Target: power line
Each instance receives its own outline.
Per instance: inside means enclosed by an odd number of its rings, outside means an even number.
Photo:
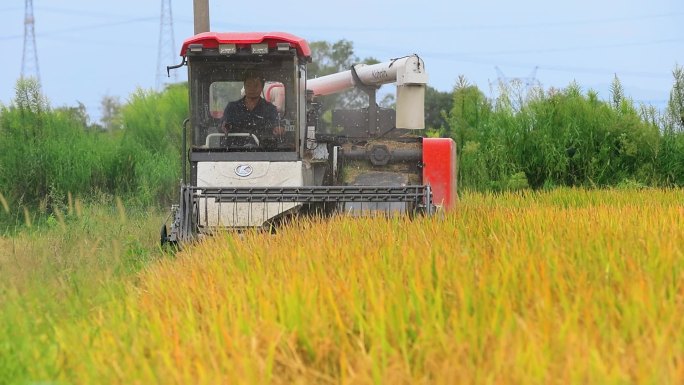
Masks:
[[[9,8],[4,8],[0,9],[0,12],[9,12],[18,10],[23,9],[20,7],[7,7]]]
[[[657,14],[632,16],[561,21],[550,21],[530,23],[510,24],[475,24],[465,25],[456,23],[450,24],[411,25],[410,31],[437,31],[441,32],[448,31],[491,30],[533,29],[538,28],[562,28],[575,25],[581,25],[606,24],[671,18],[677,20],[684,15],[684,12],[674,12],[676,13]],[[280,28],[303,31],[310,33],[342,31],[347,32],[350,30],[350,26],[337,25],[313,25],[309,24],[305,26],[293,24],[295,25],[281,25]],[[406,26],[401,26],[394,25],[355,26],[351,27],[356,32],[383,32],[399,30],[406,30]],[[218,22],[216,27],[228,26],[231,28],[247,29],[264,28],[258,25],[250,24],[222,23]],[[268,25],[264,24],[267,29]]]
[[[641,46],[647,46],[659,44],[667,44],[684,42],[684,38],[671,38],[667,39],[659,39],[639,42],[617,43],[598,45],[587,45],[549,48],[512,50],[502,51],[492,51],[488,52],[484,51],[480,52],[471,52],[466,54],[483,55],[505,55],[518,54],[541,53],[563,52],[587,50],[591,50],[611,48],[619,48]]]
[[[149,49],[154,49],[154,43],[146,44],[139,41],[136,42],[116,40],[109,40],[97,38],[84,38],[83,36],[67,35],[63,37],[41,36],[41,40],[48,40],[60,42],[78,43],[82,43],[91,45],[112,47],[113,46],[126,47],[133,48],[133,47]]]
[[[540,70],[545,70],[561,72],[576,72],[601,75],[618,73],[625,76],[632,76],[644,78],[671,78],[671,72],[663,73],[659,73],[643,71],[624,71],[613,69],[593,67],[571,66],[560,64],[550,64],[546,65],[527,61],[523,62],[514,60],[503,60],[494,57],[496,52],[485,53],[471,52],[422,51],[419,51],[420,56],[431,61],[439,61],[469,63],[480,64],[488,66],[503,65],[514,67],[527,68],[538,66]],[[391,50],[386,47],[372,45],[362,44],[354,47],[356,52],[362,52],[366,53],[371,52],[375,54],[384,53],[391,55],[397,54],[396,50]],[[603,49],[618,46],[622,46],[622,44],[612,44],[614,45],[587,46],[587,49]],[[630,46],[641,45],[651,45],[658,41],[665,42],[665,40],[656,40],[637,43],[626,43]],[[684,39],[667,39],[667,41],[684,41]],[[569,51],[577,49],[579,47],[572,47]],[[514,54],[519,51],[513,51],[508,54]],[[537,51],[546,52],[543,49]]]
[[[144,17],[142,18],[137,18],[114,22],[108,23],[102,23],[70,28],[64,29],[41,32],[36,36],[42,37],[73,32],[79,32],[99,29],[116,26],[126,25],[156,20],[156,17]],[[7,36],[0,36],[0,40],[6,40],[15,39],[21,37],[21,35],[9,35]]]
[[[64,8],[46,7],[42,6],[38,8],[40,11],[44,11],[63,14],[70,15],[79,15],[95,17],[108,18],[116,17],[119,18],[128,18],[132,15],[116,14],[108,13],[92,11],[80,10],[68,9]],[[174,22],[189,23],[193,23],[192,18],[174,17]]]
[[[628,71],[624,70],[594,67],[567,66],[563,65],[543,64],[539,65],[527,62],[505,61],[498,64],[512,67],[525,68],[536,66],[540,69],[546,71],[573,73],[580,73],[600,75],[609,75],[617,73],[621,76],[630,76],[642,78],[664,79],[672,77],[671,72],[666,73],[660,73],[640,71]],[[421,57],[432,59],[471,63],[486,65],[496,65],[496,63],[491,59],[464,56],[454,60],[454,58],[439,56],[430,57],[430,54],[423,53]]]
[[[458,30],[489,30],[512,29],[522,29],[544,27],[550,27],[555,28],[576,25],[584,25],[599,24],[618,23],[630,21],[639,21],[652,19],[673,18],[684,16],[684,12],[677,13],[657,14],[628,17],[618,17],[598,19],[573,20],[565,21],[556,21],[522,24],[510,24],[470,25],[434,27],[435,28],[444,28]]]
[[[49,31],[39,34],[39,36],[61,34],[71,32],[80,32],[82,31],[100,29],[115,26],[126,25],[155,20],[155,17],[144,17],[142,18],[136,18],[127,20],[108,23],[102,23],[64,29],[58,30]]]
[[[47,12],[60,14],[71,15],[77,15],[93,17],[110,18],[130,18],[132,15],[115,14],[107,12],[101,12],[85,10],[77,10],[73,9],[39,6],[37,9],[42,12]]]

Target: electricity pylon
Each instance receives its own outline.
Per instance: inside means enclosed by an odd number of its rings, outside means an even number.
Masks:
[[[25,0],[25,11],[24,32],[23,53],[22,57],[21,78],[35,77],[40,87],[40,75],[35,37],[35,19],[33,15],[33,9],[32,0]]]
[[[159,35],[158,52],[156,83],[156,89],[159,90],[167,83],[177,81],[177,73],[173,70],[170,81],[167,74],[166,66],[174,64],[175,57],[174,53],[175,47],[175,43],[173,25],[173,20],[171,4],[171,0],[161,0],[161,11]]]

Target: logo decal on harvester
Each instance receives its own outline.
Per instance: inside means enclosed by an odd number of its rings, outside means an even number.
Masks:
[[[252,174],[253,170],[252,166],[251,166],[247,164],[240,164],[242,165],[238,165],[235,169],[235,174],[241,177],[246,177]]]

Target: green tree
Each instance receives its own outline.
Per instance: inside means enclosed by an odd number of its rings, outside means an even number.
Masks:
[[[476,139],[478,130],[486,123],[491,111],[491,105],[482,91],[476,86],[469,83],[463,75],[460,75],[453,91],[452,98],[451,109],[448,115],[448,125],[445,129],[444,135],[451,137],[456,140],[457,144],[462,146],[466,141]]]
[[[678,65],[676,65],[673,71],[674,82],[668,103],[668,109],[667,113],[673,130],[681,132],[684,132],[684,68]]]
[[[85,105],[80,102],[76,102],[79,104],[75,107],[71,107],[67,106],[61,107],[54,109],[55,112],[66,116],[74,122],[78,122],[80,126],[84,129],[89,128],[89,124],[90,118],[87,112]]]
[[[323,76],[350,70],[353,65],[358,64],[374,64],[379,62],[377,59],[370,57],[361,60],[354,54],[353,43],[350,41],[342,39],[334,43],[330,43],[325,41],[315,41],[309,44],[312,51],[312,62],[308,66],[308,78],[311,79]],[[361,108],[368,105],[368,99],[366,94],[362,91],[358,89],[352,89],[338,94],[328,95],[318,99],[321,104],[321,112],[325,121],[330,122],[332,109],[350,108]]]
[[[11,107],[17,111],[20,124],[5,126],[10,129],[12,128],[21,129],[23,135],[27,138],[36,138],[40,136],[42,132],[46,114],[50,109],[49,101],[43,94],[39,82],[34,78],[20,78],[17,82],[15,88],[15,97]]]
[[[427,86],[425,93],[425,124],[427,129],[438,130],[443,130],[448,126],[447,115],[451,109],[453,104],[453,97],[452,93],[439,91],[433,87]]]
[[[672,184],[680,186],[684,186],[684,68],[678,65],[676,65],[673,71],[674,83],[671,91],[665,118],[664,130],[659,151],[659,155],[657,164],[659,172],[663,179],[664,184],[668,185]]]
[[[617,75],[615,75],[610,87],[611,101],[612,106],[615,110],[619,110],[621,106],[624,99],[624,89]]]
[[[308,66],[308,75],[309,79],[349,70],[354,64],[375,64],[380,62],[371,56],[361,60],[354,53],[353,43],[343,39],[333,43],[322,41],[316,41],[309,43],[312,51],[312,62]],[[452,93],[439,91],[434,88],[427,86],[425,96],[425,120],[426,128],[434,130],[443,130],[439,133],[444,134],[447,126],[447,115],[452,107]],[[367,96],[363,91],[356,89],[333,95],[329,95],[319,99],[322,104],[321,111],[325,118],[329,123],[331,110],[337,108],[361,108],[367,106],[368,102]],[[377,101],[378,105],[389,108],[393,107],[395,102],[394,93],[385,95]]]
[[[20,78],[17,82],[15,88],[15,94],[14,105],[20,111],[28,113],[41,114],[48,111],[50,108],[48,99],[43,94],[37,79],[28,77],[30,78]]]
[[[315,41],[310,44],[312,55],[312,62],[308,66],[308,78],[314,78],[335,73],[349,69],[352,65],[357,63],[358,59],[354,54],[352,42],[344,39],[331,44],[325,41]]]
[[[101,120],[104,130],[111,131],[115,129],[119,129],[122,127],[121,116],[121,110],[122,106],[119,98],[115,96],[105,95],[101,101],[101,107],[102,115]]]

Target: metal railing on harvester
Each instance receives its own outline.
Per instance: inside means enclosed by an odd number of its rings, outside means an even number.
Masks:
[[[201,205],[200,202],[211,202],[215,204],[230,203],[301,203],[305,204],[326,203],[394,203],[409,203],[414,211],[428,215],[432,215],[435,210],[430,185],[424,186],[316,186],[294,187],[208,187],[182,186],[180,203],[175,209],[174,219],[176,231],[172,231],[170,240],[176,242],[182,242],[192,239],[196,234],[198,227],[207,225],[198,222],[200,206],[206,208],[207,204]]]

